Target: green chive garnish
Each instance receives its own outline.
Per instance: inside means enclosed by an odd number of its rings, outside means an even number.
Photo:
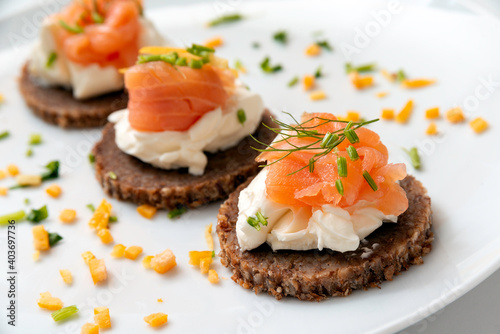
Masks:
[[[38,223],[44,220],[48,217],[48,212],[47,207],[46,205],[38,209],[32,209],[31,211],[26,218],[29,221],[34,223]]]
[[[315,79],[316,78],[319,78],[323,76],[322,70],[322,66],[319,66],[316,70],[314,74]]]
[[[109,218],[109,222],[113,222],[112,223],[119,221],[118,220],[117,216],[110,216]]]
[[[7,225],[9,224],[9,221],[15,221],[17,222],[21,220],[25,217],[26,214],[24,210],[20,210],[18,211],[0,216],[0,226]]]
[[[228,15],[222,16],[207,23],[209,24],[206,24],[210,27],[212,27],[220,25],[235,22],[241,20],[245,18],[241,15],[239,14],[231,14],[233,15]]]
[[[421,168],[421,164],[420,157],[418,151],[416,147],[412,147],[410,150],[404,149],[404,150],[410,157],[412,165],[415,169],[419,169]]]
[[[376,64],[373,63],[362,65],[355,67],[350,63],[346,63],[345,66],[346,73],[349,73],[353,71],[358,72],[370,72],[375,70],[376,68]]]
[[[39,134],[31,134],[30,137],[29,144],[32,145],[37,145],[42,143],[42,136]]]
[[[57,60],[57,53],[53,51],[52,51],[49,56],[46,63],[46,68],[51,68],[56,60]]]
[[[25,198],[24,200],[24,204],[27,205],[31,204],[30,203],[30,202],[29,198]]]
[[[55,322],[60,321],[65,319],[77,313],[78,311],[78,307],[77,309],[76,305],[71,305],[73,306],[68,306],[54,312],[51,315]]]
[[[296,85],[299,81],[299,77],[297,76],[296,76],[295,77],[291,79],[288,83],[288,87],[292,87]]]
[[[52,233],[48,232],[49,244],[51,247],[58,243],[59,241],[63,239],[63,237],[62,237],[56,233]]]
[[[191,59],[188,64],[189,67],[195,69],[201,69],[203,65],[203,61],[202,60],[192,59]]]
[[[69,25],[65,22],[62,20],[59,21],[59,22],[62,27],[70,33],[79,34],[84,32],[84,30],[79,24],[75,24],[75,26],[73,27]]]
[[[259,223],[257,219],[253,217],[248,217],[247,219],[247,223],[251,226],[255,228],[258,231],[262,230],[261,229],[261,225],[260,227]]]
[[[256,216],[259,222],[260,223],[264,226],[267,226],[268,225],[267,218],[268,217],[264,217],[261,212],[256,212]]]
[[[347,160],[345,157],[339,156],[338,158],[337,156],[337,161],[338,173],[340,177],[347,177],[348,172],[347,169]]]
[[[196,44],[192,44],[192,46],[186,49],[186,51],[194,55],[199,56],[203,56],[207,54],[208,53],[214,53],[215,51],[215,49],[201,45]]]
[[[377,191],[378,190],[378,186],[377,185],[371,176],[368,171],[364,170],[363,173],[362,172],[364,178],[372,189],[373,191]]]
[[[42,180],[43,181],[54,179],[58,178],[59,174],[59,161],[55,160],[48,163],[45,167],[47,170],[46,172],[41,174]]]
[[[406,79],[407,77],[404,71],[403,70],[399,70],[396,74],[396,80],[398,81],[402,81]]]
[[[117,178],[117,176],[115,172],[111,171],[109,172],[108,173],[108,177],[113,180],[116,180]]]
[[[328,51],[332,51],[333,49],[329,43],[328,41],[324,40],[322,41],[317,41],[316,44],[322,48],[328,50]]]
[[[335,182],[335,186],[340,195],[343,196],[344,194],[344,189],[343,184],[341,179],[337,179]]]
[[[359,138],[353,129],[348,129],[350,130],[345,130],[344,134],[351,144],[354,144],[359,142]]]
[[[263,71],[267,73],[274,73],[282,70],[282,66],[280,64],[273,66],[270,65],[270,59],[271,58],[267,57],[261,62],[260,66]]]
[[[160,61],[161,59],[160,55],[140,55],[139,54],[137,63],[139,64],[148,63],[146,62]]]
[[[26,152],[26,156],[29,157],[31,157],[33,155],[33,151],[30,147]]]
[[[0,134],[0,139],[4,139],[8,137],[9,135],[10,137],[10,133],[9,131],[5,131],[1,133]]]
[[[256,42],[253,42],[252,45],[252,47],[256,49],[260,48],[260,43]]]
[[[92,19],[95,23],[100,24],[104,23],[104,17],[97,12],[93,11],[91,15]]]
[[[180,66],[187,66],[187,58],[185,57],[181,57],[179,58],[175,61],[175,65]]]
[[[337,134],[333,134],[329,132],[323,137],[323,139],[320,146],[322,148],[327,148],[333,145],[339,138]]]
[[[288,40],[288,36],[286,31],[282,30],[277,32],[273,35],[273,39],[277,42],[283,44],[287,44]]]
[[[212,258],[215,258],[215,251],[212,251]]]
[[[92,204],[87,204],[86,207],[88,208],[93,212],[95,212],[95,206]]]
[[[95,162],[95,157],[93,153],[89,153],[88,156],[89,162],[92,164],[96,163]]]
[[[245,109],[239,109],[237,112],[237,117],[240,124],[244,124],[246,120],[246,114],[244,110]]]
[[[183,206],[181,206],[177,208],[168,212],[168,218],[171,219],[178,217],[179,217],[186,212],[187,212],[187,208]]]
[[[347,152],[351,161],[355,161],[359,159],[359,156],[357,152],[356,148],[351,145],[346,148]]]
[[[165,54],[160,55],[160,60],[166,62],[170,64],[175,65],[177,58],[178,60],[178,54],[175,52],[171,52],[173,53]]]

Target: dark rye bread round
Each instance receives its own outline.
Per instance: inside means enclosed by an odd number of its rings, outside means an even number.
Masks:
[[[334,296],[346,296],[356,289],[366,289],[370,287],[378,287],[383,280],[392,280],[394,276],[407,269],[410,265],[423,263],[422,257],[431,251],[433,236],[431,229],[431,201],[421,183],[410,175],[400,182],[407,195],[410,207],[398,219],[397,223],[386,223],[361,242],[357,250],[343,253],[328,250],[318,251],[278,251],[274,253],[267,243],[254,250],[242,252],[239,247],[235,229],[238,213],[237,203],[240,191],[246,187],[250,181],[240,186],[221,207],[219,212],[217,230],[221,247],[220,257],[223,265],[230,268],[233,273],[232,279],[245,288],[252,289],[257,293],[265,291],[279,299],[285,296],[292,296],[301,300],[318,301]]]
[[[107,123],[107,116],[114,111],[126,108],[128,101],[128,95],[123,91],[111,93],[94,98],[83,100],[78,100],[74,98],[71,91],[60,87],[56,87],[42,86],[38,84],[36,79],[28,72],[28,62],[23,67],[19,83],[20,92],[23,96],[26,103],[34,113],[48,123],[54,124],[64,128],[86,128],[102,126]]]
[[[246,137],[237,146],[212,154],[207,152],[208,162],[204,174],[199,176],[189,174],[186,168],[174,170],[165,170],[157,168],[123,152],[116,146],[114,124],[109,123],[103,130],[102,139],[94,147],[96,177],[107,194],[118,199],[129,201],[140,204],[148,204],[160,208],[174,209],[179,206],[194,208],[204,204],[225,198],[247,179],[257,174],[259,166],[254,160],[259,153],[250,146],[262,148],[250,136]],[[276,134],[260,124],[253,135],[262,142],[271,143]],[[273,126],[270,113],[266,110],[261,121],[269,126]],[[114,172],[118,178],[112,179],[108,173]]]

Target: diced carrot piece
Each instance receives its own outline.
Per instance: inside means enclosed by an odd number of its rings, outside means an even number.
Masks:
[[[465,120],[465,116],[461,108],[460,107],[456,107],[447,111],[446,116],[447,120],[452,123],[460,123],[464,121]]]
[[[381,114],[381,118],[386,120],[390,120],[394,119],[395,114],[394,109],[383,109]]]
[[[40,175],[39,175],[19,174],[15,176],[16,180],[16,183],[21,186],[38,186],[42,183],[42,179]]]
[[[156,214],[158,208],[145,204],[138,207],[137,208],[137,212],[142,216],[145,218],[150,219]]]
[[[366,76],[360,76],[358,72],[354,71],[349,74],[349,76],[351,83],[359,90],[364,89],[373,85],[374,83],[373,77],[368,75]]]
[[[206,226],[205,231],[205,237],[208,249],[211,250],[215,249],[214,248],[214,243],[212,235],[212,224],[210,224]]]
[[[315,77],[312,75],[305,75],[303,78],[303,86],[305,91],[309,90],[314,87],[315,83]]]
[[[438,133],[437,129],[437,125],[433,122],[430,124],[429,124],[428,128],[426,130],[426,134],[429,135],[436,135]]]
[[[488,127],[489,126],[487,122],[483,118],[479,117],[478,117],[473,120],[470,123],[471,128],[478,134],[484,132]]]
[[[408,120],[412,112],[413,108],[413,100],[410,99],[405,105],[401,111],[397,114],[395,118],[397,122],[402,123],[406,123]]]
[[[89,263],[89,267],[90,271],[94,284],[96,284],[107,279],[107,272],[105,264],[104,259],[91,259]]]
[[[326,97],[326,93],[324,91],[320,90],[319,91],[311,92],[309,96],[311,100],[315,101],[325,99]]]
[[[310,45],[306,48],[305,53],[308,56],[316,56],[320,54],[321,52],[321,47],[317,44],[315,43]]]
[[[0,180],[5,178],[7,175],[7,173],[5,171],[1,170],[0,171]]]
[[[170,270],[174,267],[176,266],[176,260],[175,256],[171,250],[170,249],[166,249],[161,253],[155,255],[151,260],[151,267],[158,273],[162,274]]]
[[[223,39],[220,37],[215,37],[206,41],[204,45],[207,47],[214,48],[216,48],[224,44]]]
[[[125,251],[126,247],[122,244],[118,244],[114,246],[112,252],[111,251],[111,256],[116,257],[114,258],[119,258],[124,257],[125,253]]]
[[[101,203],[97,208],[94,213],[89,223],[89,225],[91,228],[99,230],[103,228],[108,228],[109,218],[111,214],[112,207],[110,203],[108,203],[104,198]]]
[[[91,323],[86,323],[82,326],[80,334],[99,334],[99,326],[95,324]]]
[[[381,91],[381,92],[376,93],[376,97],[381,98],[383,98],[387,96],[388,94],[389,93],[385,91]]]
[[[54,198],[58,198],[61,195],[62,191],[61,187],[57,185],[53,184],[46,188],[46,193],[52,197]]]
[[[150,326],[155,327],[160,326],[166,323],[168,319],[168,315],[163,313],[156,313],[148,316],[144,317],[145,322],[147,322]]]
[[[36,263],[39,259],[40,255],[40,251],[38,250],[36,250],[32,255],[33,262],[34,260]]]
[[[58,310],[62,308],[63,307],[63,303],[59,298],[51,296],[52,295],[48,292],[43,292],[45,293],[40,293],[40,297],[37,302],[40,308],[44,308],[50,310]]]
[[[200,270],[202,274],[207,274],[210,268],[210,264],[212,263],[212,257],[210,256],[211,257],[202,258],[200,261]]]
[[[32,233],[34,238],[34,246],[35,250],[39,250],[41,251],[50,249],[48,233],[45,229],[43,224],[38,226],[34,226],[32,229]]]
[[[19,167],[18,169],[17,165],[11,164],[7,166],[7,171],[11,176],[15,176],[19,174]]]
[[[113,242],[114,239],[113,238],[109,230],[110,229],[104,228],[102,229],[100,229],[97,233],[98,237],[100,238],[102,243],[107,244]]]
[[[425,117],[428,119],[434,119],[439,118],[440,114],[439,109],[439,107],[432,107],[434,108],[427,109],[425,113]]]
[[[87,265],[89,265],[90,261],[94,259],[95,259],[95,258],[94,254],[89,251],[87,251],[81,254],[81,255]]]
[[[59,218],[61,222],[66,223],[73,223],[76,218],[76,211],[72,209],[63,209],[65,210],[61,211]]]
[[[59,269],[60,274],[63,279],[63,281],[67,284],[72,284],[73,280],[72,274],[69,270],[65,269],[61,269],[60,271]]]
[[[143,249],[142,247],[138,246],[130,246],[126,248],[124,256],[129,259],[134,260],[142,253]]]
[[[8,188],[4,187],[0,187],[0,196],[6,196],[8,193]]]
[[[146,255],[142,261],[143,267],[147,269],[151,269],[152,267],[151,262],[154,257],[155,256],[148,255],[147,257]]]
[[[212,257],[212,251],[190,251],[189,254],[189,264],[197,266],[201,265],[200,264],[200,260],[204,258],[211,257]]]
[[[111,321],[109,313],[109,308],[105,307],[96,307],[98,308],[94,308],[94,322],[102,329],[107,328],[111,328]]]
[[[406,79],[401,81],[403,82],[401,83],[404,88],[412,89],[415,88],[420,88],[428,86],[434,84],[436,80],[432,79]]]
[[[217,273],[214,269],[210,269],[208,273],[208,278],[209,282],[213,284],[217,284],[219,282],[219,278]]]

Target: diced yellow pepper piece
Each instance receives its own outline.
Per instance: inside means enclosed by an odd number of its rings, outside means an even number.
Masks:
[[[214,269],[210,269],[208,273],[208,278],[209,282],[213,284],[217,284],[219,282],[219,278],[217,273]]]
[[[464,121],[465,120],[465,116],[461,108],[459,107],[455,107],[447,111],[446,116],[447,120],[452,123],[460,123]]]
[[[162,303],[163,301],[164,300],[160,298],[156,300],[158,301],[156,302],[158,302]]]
[[[19,169],[16,165],[12,164],[11,164],[7,166],[7,171],[11,176],[15,176],[19,174]]]
[[[6,196],[8,193],[8,188],[4,187],[0,187],[0,196]]]
[[[35,250],[39,250],[42,251],[50,249],[49,239],[48,234],[49,233],[45,230],[44,225],[38,225],[40,226],[35,226],[32,228],[32,232],[34,240],[34,246]]]
[[[103,228],[108,228],[109,218],[111,214],[112,207],[110,203],[108,203],[104,198],[101,203],[97,208],[94,213],[89,223],[89,225],[91,228],[99,230]]]
[[[200,264],[200,260],[204,258],[211,257],[212,257],[212,251],[190,251],[189,254],[189,264],[197,266],[201,265]]]
[[[376,93],[376,97],[381,98],[383,98],[387,96],[388,94],[389,93],[385,91],[381,91],[381,92]]]
[[[163,313],[156,313],[148,316],[144,317],[144,321],[148,323],[150,326],[155,327],[160,326],[166,323],[168,319],[168,315]]]
[[[45,293],[40,293],[40,297],[37,302],[39,307],[54,311],[57,310],[61,309],[63,306],[63,302],[59,298],[51,296],[52,295],[48,292],[43,292]]]
[[[223,39],[220,37],[215,37],[206,41],[204,45],[207,47],[212,48],[216,48],[224,44]]]
[[[62,269],[58,271],[66,284],[72,284],[73,280],[72,274],[69,270],[65,269]]]
[[[432,79],[404,79],[406,80],[402,80],[402,87],[410,89],[416,88],[420,88],[428,86],[434,84],[436,80]]]
[[[473,120],[470,123],[471,128],[478,134],[483,132],[487,129],[489,125],[488,124],[483,118],[479,117],[478,117]]]
[[[321,52],[321,47],[317,44],[315,43],[310,45],[306,48],[305,53],[308,56],[314,57],[312,56],[318,56]]]
[[[437,126],[433,121],[432,124],[431,122],[426,130],[426,134],[429,135],[436,135],[438,133]]]
[[[96,307],[98,308],[94,308],[94,321],[101,329],[110,328],[111,328],[111,321],[109,313],[109,308],[105,307]]]
[[[346,119],[347,121],[351,121],[356,122],[360,120],[360,114],[358,112],[352,111],[348,111],[347,114]]]
[[[151,269],[152,267],[151,262],[154,257],[155,256],[148,255],[147,257],[146,255],[142,261],[143,267],[147,269]]]
[[[97,284],[98,282],[105,281],[107,278],[107,272],[105,264],[104,259],[91,259],[89,263],[89,267],[90,271],[94,284]]]
[[[97,233],[98,237],[100,238],[102,243],[107,244],[112,243],[114,240],[109,230],[110,229],[104,228],[102,229],[100,229]]]
[[[310,93],[309,98],[314,101],[326,99],[326,95],[324,91],[320,90],[318,91],[317,91]]]
[[[40,256],[40,252],[41,251],[37,250],[32,254],[32,257],[33,261],[37,262],[39,260]]]
[[[351,83],[359,90],[364,89],[373,85],[374,83],[373,77],[368,75],[364,76],[360,76],[358,72],[354,71],[349,74],[349,76]]]
[[[427,109],[425,113],[425,117],[428,119],[434,119],[439,118],[440,114],[439,107],[435,107]]]
[[[130,246],[126,248],[124,256],[129,259],[134,260],[142,253],[143,249],[142,247],[138,246]]]
[[[21,186],[38,186],[42,183],[42,179],[40,175],[39,175],[17,174],[15,178],[16,178],[16,183]]]
[[[210,256],[211,257],[202,258],[200,261],[200,270],[202,274],[207,274],[210,268],[210,264],[212,263],[212,257]]]
[[[305,75],[303,78],[303,86],[305,91],[307,91],[314,87],[315,83],[315,77],[312,75]]]
[[[158,273],[162,274],[170,270],[174,267],[176,266],[176,260],[175,256],[171,250],[167,249],[161,253],[155,255],[151,260],[151,267]]]
[[[87,251],[81,254],[81,255],[84,260],[84,261],[88,266],[90,262],[90,261],[94,259],[95,259],[95,258],[94,254],[89,251]]]
[[[412,112],[413,108],[413,100],[410,99],[405,105],[401,111],[396,115],[395,120],[400,123],[406,123],[408,120]]]
[[[116,257],[114,258],[119,258],[124,257],[125,253],[125,251],[126,247],[122,244],[118,244],[114,246],[112,252],[111,251],[111,256]]]
[[[61,195],[62,191],[61,187],[57,185],[53,184],[46,188],[46,193],[50,196],[54,198],[58,198]]]
[[[5,178],[7,175],[7,173],[5,171],[1,170],[0,171],[0,180]]]
[[[394,119],[395,112],[394,109],[383,109],[381,114],[381,118],[386,120],[390,120]]]
[[[212,235],[212,224],[210,224],[206,226],[205,231],[205,237],[208,249],[211,250],[215,249],[214,248],[214,241]]]
[[[59,218],[61,222],[66,223],[71,223],[75,221],[76,217],[76,211],[72,209],[63,209],[65,210],[61,211]]]
[[[80,334],[99,334],[99,326],[95,324],[91,323],[86,323],[82,326]]]
[[[145,204],[138,207],[137,208],[137,212],[142,216],[145,218],[150,219],[156,214],[158,208]]]

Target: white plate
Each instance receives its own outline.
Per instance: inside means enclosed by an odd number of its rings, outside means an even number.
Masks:
[[[241,78],[254,90],[262,94],[267,105],[275,112],[286,110],[296,115],[304,111],[345,114],[346,110],[357,110],[366,118],[378,117],[382,107],[400,109],[409,97],[415,100],[415,111],[407,126],[382,121],[373,126],[388,147],[393,161],[407,161],[400,147],[419,146],[424,166],[420,173],[409,168],[427,187],[433,203],[435,240],[433,252],[425,257],[425,265],[416,266],[377,289],[355,292],[347,298],[334,298],[318,304],[289,299],[278,302],[266,295],[256,295],[228,279],[215,286],[188,264],[188,251],[205,249],[203,230],[208,223],[215,223],[219,203],[190,211],[178,220],[169,221],[161,211],[150,221],[138,216],[134,205],[111,200],[120,221],[111,228],[117,243],[142,246],[145,254],[154,254],[171,247],[177,257],[178,267],[163,276],[143,269],[140,261],[118,260],[110,258],[111,247],[102,244],[86,224],[91,215],[85,204],[99,202],[104,196],[87,160],[89,150],[100,135],[99,130],[77,131],[62,130],[44,123],[29,112],[17,91],[15,80],[22,64],[29,54],[29,48],[23,47],[0,54],[0,91],[7,100],[0,108],[0,130],[9,129],[12,137],[0,142],[1,169],[11,162],[19,165],[22,171],[35,173],[49,160],[60,159],[63,177],[54,182],[62,186],[64,193],[60,199],[49,198],[44,192],[44,187],[11,191],[7,197],[0,199],[0,214],[24,208],[48,205],[51,217],[44,223],[48,230],[57,232],[65,238],[36,264],[32,260],[31,223],[23,222],[17,228],[18,258],[18,333],[78,333],[82,324],[92,320],[92,307],[100,305],[109,306],[115,333],[153,332],[141,318],[155,312],[169,313],[168,333],[215,333],[290,332],[389,333],[404,328],[445,306],[475,286],[500,266],[500,231],[496,211],[500,199],[499,184],[500,152],[495,144],[500,141],[499,84],[485,85],[486,80],[500,81],[498,66],[500,47],[495,41],[500,32],[499,22],[486,14],[477,15],[404,5],[382,25],[378,25],[373,13],[388,9],[387,2],[357,1],[346,4],[339,1],[268,3],[228,1],[187,7],[171,7],[151,12],[150,16],[164,34],[179,44],[199,42],[218,35],[223,36],[225,43],[217,52],[233,61],[239,58],[249,71]],[[348,83],[343,69],[346,57],[342,50],[348,43],[360,51],[349,60],[356,64],[374,62],[392,72],[402,68],[412,77],[435,77],[439,81],[435,86],[415,91],[401,90],[376,74],[377,87],[359,93]],[[469,120],[480,115],[489,121],[491,130],[476,136],[466,124],[450,125],[442,119],[437,122],[442,135],[435,138],[424,136],[427,122],[423,115],[426,108],[438,105],[443,111],[456,105],[464,105]],[[48,311],[39,309],[36,303],[39,292],[49,291],[69,305],[76,304],[81,310],[78,318],[55,325]],[[288,89],[287,82],[294,76],[313,72],[321,64],[326,76],[318,81],[318,87],[328,94],[328,100],[311,102],[300,86]],[[107,284],[94,287],[87,268],[79,255],[87,249],[105,260],[110,274]],[[250,18],[234,25],[205,29],[203,24],[229,7]],[[304,49],[314,40],[312,33],[320,29],[335,49],[334,53],[324,52],[317,58],[304,57]],[[61,225],[56,217],[63,208],[76,208],[79,219],[74,225]],[[263,74],[258,65],[267,54],[272,63],[283,63],[284,71],[271,75]],[[44,143],[34,148],[34,157],[25,158],[29,133],[43,134]],[[291,40],[287,46],[277,45],[270,36],[279,29],[287,29]],[[74,273],[74,285],[65,286],[57,270],[68,268]],[[0,229],[1,251],[5,255],[6,229]],[[373,29],[360,45],[359,30]],[[230,278],[230,271],[216,264],[220,276]],[[386,99],[376,99],[375,92],[390,91]],[[0,323],[0,333],[9,332],[4,318]],[[1,260],[0,272],[6,273],[6,260]],[[251,48],[253,40],[262,44],[260,49]],[[0,181],[0,186],[11,185],[12,179]],[[29,207],[23,203],[25,197],[32,201]]]

